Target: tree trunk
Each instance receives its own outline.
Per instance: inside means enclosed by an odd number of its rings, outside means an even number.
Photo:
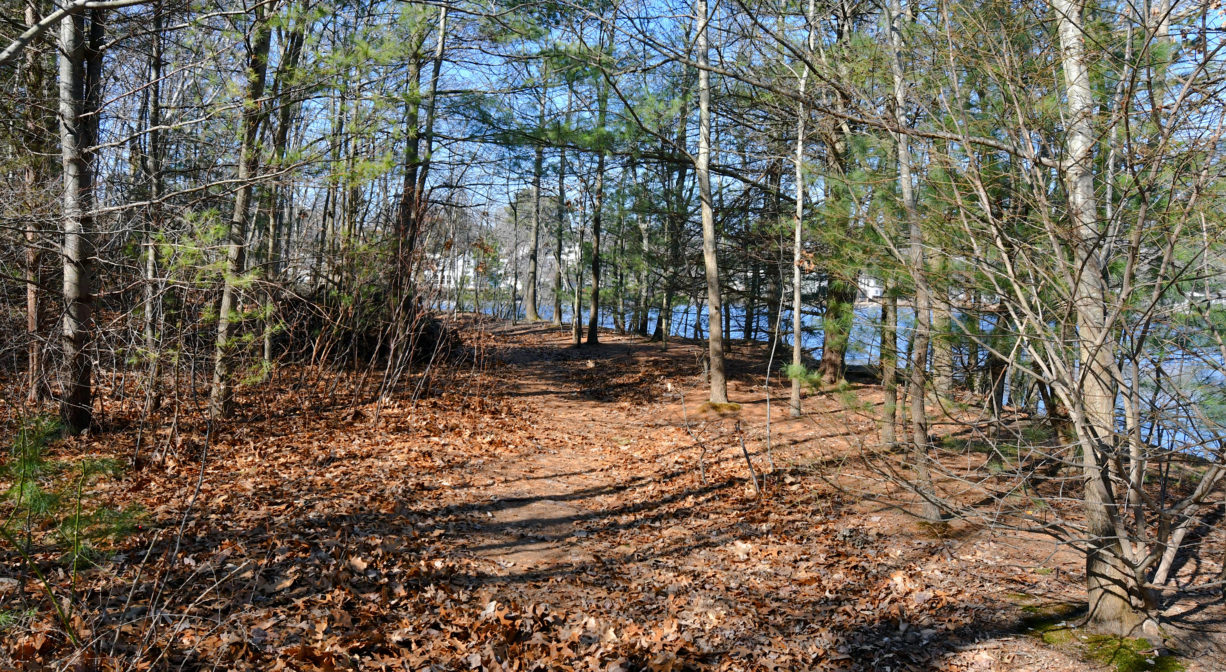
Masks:
[[[289,226],[281,206],[290,202],[290,189],[278,181],[267,188],[267,207],[268,217],[267,242],[264,277],[267,288],[265,293],[263,346],[263,360],[265,376],[271,371],[273,356],[273,337],[277,321],[274,317],[276,305],[271,289],[281,272],[280,239],[283,226]],[[276,74],[272,99],[277,101],[278,109],[277,126],[273,141],[273,152],[277,170],[284,170],[287,157],[289,131],[296,102],[288,97],[286,79],[294,73],[299,62],[305,37],[301,21],[296,20],[295,25],[288,35]]]
[[[562,252],[566,219],[567,205],[565,186],[566,158],[566,152],[564,147],[559,149],[558,185],[557,190],[555,242],[554,301],[554,313],[552,323],[559,328],[562,324],[562,305],[563,281]],[[568,90],[567,110],[565,120],[566,124],[569,128],[571,118],[571,109],[573,102],[573,90]]]
[[[802,413],[801,398],[803,358],[802,289],[802,237],[805,191],[803,169],[804,130],[807,108],[802,103],[799,107],[795,160],[796,197],[795,201],[793,255],[793,295],[792,299],[793,323],[792,366],[790,408],[791,417],[800,417]],[[808,72],[807,68],[800,83],[800,92],[803,97]]]
[[[160,364],[157,330],[157,316],[162,312],[157,293],[157,273],[155,235],[162,227],[162,200],[164,189],[164,177],[162,160],[161,103],[161,85],[163,62],[162,8],[160,4],[154,10],[153,46],[150,66],[149,109],[148,121],[149,131],[147,142],[145,174],[149,184],[149,196],[151,204],[143,238],[144,268],[143,306],[145,355],[148,359],[147,410],[151,410],[160,406],[161,396],[159,392]]]
[[[857,293],[857,286],[832,273],[828,277],[826,307],[823,317],[823,346],[822,357],[819,364],[819,373],[824,382],[832,384],[844,379],[846,353],[849,345],[851,328],[854,317],[854,303]]]
[[[541,320],[537,309],[538,261],[541,215],[541,187],[544,153],[544,148],[543,144],[538,143],[535,149],[533,180],[533,219],[530,242],[527,286],[525,290],[525,298],[526,322],[536,322]],[[542,89],[538,122],[538,131],[543,129],[545,121],[546,100]]]
[[[708,344],[710,371],[710,402],[715,403],[728,403],[725,371],[720,284],[709,165],[710,157],[711,112],[710,107],[710,74],[707,69],[708,55],[707,24],[709,20],[706,0],[696,0],[697,39],[696,44],[698,65],[700,118],[699,127],[699,145],[696,166],[696,175],[700,194],[704,261],[709,319]]]
[[[572,303],[572,315],[571,326],[573,345],[578,346],[582,345],[582,325],[581,321],[582,305],[582,280],[583,276],[582,265],[582,256],[585,228],[582,215],[579,220],[579,227],[577,245],[578,251],[575,266]]]
[[[518,307],[517,302],[519,283],[519,261],[518,257],[519,233],[518,200],[517,195],[513,194],[510,197],[510,207],[512,215],[513,233],[513,243],[511,253],[513,271],[510,292],[510,302],[511,306],[510,319],[513,326],[518,320]]]
[[[909,234],[908,269],[915,285],[915,326],[913,340],[910,350],[910,386],[912,453],[916,471],[917,491],[922,500],[922,516],[925,520],[936,521],[942,519],[942,512],[936,503],[929,467],[930,446],[925,401],[927,355],[930,339],[930,301],[926,273],[923,235],[915,200],[909,140],[909,135],[900,132],[896,134],[900,194]],[[903,20],[901,0],[890,0],[888,9],[891,40],[891,67],[893,83],[895,121],[901,129],[906,125],[906,87],[902,56],[904,46],[902,34]]]
[[[1114,339],[1107,331],[1106,313],[1108,293],[1097,248],[1099,236],[1092,161],[1094,138],[1093,118],[1095,106],[1086,59],[1082,20],[1083,0],[1053,0],[1052,6],[1057,18],[1066,97],[1066,184],[1070,222],[1072,226],[1076,284],[1073,297],[1077,321],[1078,356],[1081,367],[1078,394],[1085,421],[1077,423],[1082,452],[1085,482],[1084,497],[1088,545],[1086,556],[1089,626],[1099,631],[1134,636],[1155,607],[1152,597],[1125,565],[1125,551],[1117,525],[1119,514],[1108,473],[1107,456],[1114,452],[1116,383],[1112,373],[1115,364]]]
[[[882,299],[882,316],[880,357],[881,379],[884,399],[881,414],[881,439],[882,447],[888,450],[894,448],[897,442],[896,409],[898,405],[897,364],[898,359],[897,344],[897,300],[892,282],[887,281]]]
[[[564,234],[566,206],[565,185],[565,149],[559,149],[559,160],[555,231],[555,254],[553,324],[560,327],[562,323],[562,305],[563,283],[562,252]]]
[[[236,192],[233,211],[224,236],[228,242],[223,292],[219,311],[213,382],[209,403],[210,416],[215,419],[228,417],[232,413],[233,397],[232,383],[236,340],[231,332],[232,320],[238,304],[238,286],[244,265],[247,220],[252,187],[251,181],[258,167],[258,152],[256,146],[261,118],[259,103],[264,91],[271,32],[269,29],[265,5],[256,5],[252,28],[252,49],[249,55],[247,71],[247,84],[242,107],[242,133],[236,178],[239,186]]]
[[[751,267],[749,273],[748,283],[749,291],[745,304],[745,318],[743,336],[747,342],[752,342],[756,336],[757,306],[757,296],[760,289],[760,265],[756,260],[750,262]]]
[[[641,240],[641,256],[638,282],[639,286],[638,297],[636,333],[643,337],[647,336],[650,305],[649,281],[650,277],[649,265],[651,257],[650,238],[647,219],[643,217],[639,208],[635,206],[635,217]]]
[[[587,336],[587,345],[599,345],[600,278],[601,266],[601,243],[604,201],[604,176],[607,154],[604,136],[607,110],[608,90],[607,85],[602,84],[598,93],[597,133],[598,143],[598,154],[596,180],[593,203],[591,276],[592,280],[590,307],[590,315]]]
[[[98,118],[96,113],[100,96],[104,10],[93,10],[88,17],[77,15],[62,20],[60,25],[59,114],[63,176],[63,242],[62,246],[64,309],[63,326],[64,370],[60,414],[67,431],[75,435],[88,429],[92,422],[91,358],[89,354],[94,287],[93,203],[94,199],[93,149],[98,140]]]
[[[32,211],[24,233],[26,243],[25,266],[25,281],[27,317],[27,402],[32,405],[47,397],[48,390],[41,363],[40,333],[43,320],[43,308],[41,292],[42,237],[39,225]],[[48,129],[40,121],[38,112],[43,105],[31,105],[26,111],[25,125],[27,146],[32,148],[25,169],[25,186],[27,193],[35,198],[50,173],[44,154]],[[25,85],[27,97],[42,100],[48,84],[41,50],[27,47],[25,58]],[[34,2],[26,4],[24,17],[27,28],[37,25],[41,18]]]
[[[792,366],[790,408],[791,417],[800,417],[802,413],[801,398],[803,359],[802,282],[803,224],[805,193],[804,171],[803,167],[804,151],[805,125],[808,113],[806,105],[801,103],[798,110],[797,129],[795,151],[795,200],[793,254],[793,327]],[[809,53],[813,51],[814,32],[812,26],[814,15],[814,0],[809,0],[807,16]],[[806,66],[799,83],[799,95],[804,96],[809,72]]]

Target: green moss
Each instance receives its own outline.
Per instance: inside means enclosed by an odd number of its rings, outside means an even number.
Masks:
[[[1113,666],[1119,672],[1175,672],[1187,669],[1176,657],[1168,655],[1156,655],[1148,640],[1100,635],[1084,635],[1082,639],[1087,657],[1098,662]]]
[[[1019,604],[1027,616],[1022,619],[1022,630],[1025,634],[1040,640],[1048,646],[1064,649],[1074,649],[1085,658],[1112,667],[1118,672],[1177,672],[1187,669],[1176,656],[1157,654],[1147,640],[1105,635],[1094,635],[1071,624],[1085,614],[1085,605],[1066,603],[1035,603],[1029,595],[1017,593],[1008,596]]]

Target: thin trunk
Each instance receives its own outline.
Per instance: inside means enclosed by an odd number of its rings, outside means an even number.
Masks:
[[[641,256],[638,276],[639,291],[638,295],[637,316],[635,331],[641,336],[647,337],[650,304],[649,281],[650,275],[649,266],[651,258],[650,238],[647,218],[643,217],[636,201],[635,208],[635,219],[640,234],[641,248]],[[630,172],[635,173],[633,165]],[[637,174],[634,179],[637,185]]]
[[[803,365],[802,282],[803,221],[805,190],[803,172],[804,127],[808,109],[801,103],[798,118],[795,163],[796,197],[795,201],[793,253],[793,294],[792,298],[793,324],[792,365],[790,411],[791,417],[800,417],[802,413],[801,400],[801,391],[803,380],[801,373]],[[806,77],[802,77],[800,89],[803,97]]]
[[[793,333],[790,417],[800,417],[802,413],[801,398],[803,357],[802,288],[803,219],[804,215],[805,187],[803,164],[804,152],[805,125],[808,113],[807,105],[800,103],[798,113],[795,152],[795,198],[793,254]],[[812,25],[815,9],[815,0],[809,0],[807,16],[809,53],[813,51],[814,32]],[[806,66],[799,83],[799,96],[804,97],[809,72]]]
[[[896,410],[898,402],[897,365],[898,358],[897,345],[897,299],[892,282],[887,281],[882,298],[882,317],[880,357],[881,381],[884,397],[881,415],[881,438],[882,448],[893,449],[897,442]]]
[[[242,107],[242,132],[236,179],[239,185],[236,192],[233,211],[224,237],[228,242],[223,292],[218,317],[214,374],[209,403],[209,415],[214,418],[225,418],[231,414],[233,405],[233,375],[236,340],[231,332],[232,321],[238,305],[238,287],[243,273],[248,213],[252,189],[251,182],[258,168],[258,154],[256,146],[261,118],[258,101],[263,97],[271,35],[265,5],[256,5],[252,28],[252,47],[247,66],[247,84]]]
[[[591,277],[592,282],[587,337],[587,345],[599,345],[598,333],[600,302],[600,284],[601,260],[600,249],[603,205],[604,185],[603,177],[605,162],[603,151],[598,160],[592,219],[592,257],[590,261]]]
[[[925,273],[923,238],[914,194],[909,135],[897,132],[896,137],[900,194],[909,233],[908,269],[915,284],[915,326],[913,342],[910,348],[910,387],[912,451],[916,472],[917,490],[922,500],[922,518],[931,521],[941,520],[942,512],[935,502],[935,495],[929,471],[929,442],[925,400],[927,354],[930,338],[930,299]],[[893,83],[895,121],[902,129],[906,123],[906,87],[902,56],[904,46],[902,33],[903,23],[901,0],[889,0],[889,11],[891,46],[891,67]]]
[[[757,316],[756,312],[757,296],[760,289],[760,264],[755,260],[751,260],[748,282],[749,292],[745,304],[745,320],[743,332],[744,337],[747,342],[752,342],[756,335],[756,326]]]
[[[541,184],[543,168],[544,150],[543,144],[538,144],[535,150],[533,180],[533,219],[530,242],[527,286],[525,292],[526,322],[536,322],[541,319],[537,310],[538,259],[541,216]],[[542,90],[538,120],[538,130],[543,129],[545,121],[546,100]]]
[[[158,387],[158,380],[160,376],[160,355],[157,339],[157,316],[160,312],[160,303],[157,299],[157,273],[155,236],[162,226],[162,207],[160,202],[164,192],[162,160],[161,103],[161,85],[163,62],[162,9],[160,5],[154,9],[153,45],[150,67],[149,107],[148,124],[149,130],[145,172],[149,185],[150,209],[143,238],[143,251],[145,256],[143,309],[144,313],[144,338],[146,355],[149,364],[147,401],[148,409],[158,408],[161,398]]]
[[[562,254],[567,207],[565,183],[566,163],[566,148],[559,148],[558,180],[556,210],[555,243],[554,300],[554,313],[552,323],[556,326],[562,326],[562,309],[563,277]],[[568,90],[567,112],[565,118],[565,126],[569,127],[571,120],[571,109],[573,102],[573,90]]]
[[[601,85],[598,97],[597,134],[599,145],[593,206],[592,229],[592,248],[591,271],[592,282],[587,340],[588,345],[600,344],[598,334],[600,302],[601,246],[602,227],[604,204],[604,176],[607,154],[604,135],[607,111],[608,89],[607,85]]]
[[[582,345],[582,327],[581,323],[582,301],[582,255],[585,229],[584,222],[587,208],[583,207],[580,212],[576,261],[575,266],[572,303],[572,317],[571,324],[573,345],[578,346]]]
[[[513,222],[513,244],[511,254],[513,270],[510,296],[511,312],[510,318],[513,325],[517,323],[518,319],[518,314],[517,301],[519,281],[519,261],[518,256],[519,234],[518,202],[517,195],[512,195],[510,205]]]
[[[701,206],[704,263],[706,280],[709,321],[708,347],[710,370],[710,403],[728,403],[725,372],[720,285],[713,207],[710,179],[710,145],[711,123],[710,96],[710,74],[707,68],[708,56],[707,24],[709,20],[706,0],[696,0],[697,39],[696,44],[698,66],[700,119],[699,126],[699,142],[696,170]]]
[[[263,339],[263,361],[266,376],[271,370],[273,355],[273,337],[276,326],[274,316],[276,304],[271,289],[280,275],[280,237],[284,226],[288,225],[283,214],[282,203],[290,203],[289,188],[279,181],[267,188],[268,227],[265,272],[265,283],[270,289],[265,294],[265,304],[262,313],[264,322]],[[277,169],[283,170],[287,157],[289,130],[292,121],[295,104],[289,97],[287,78],[291,78],[299,62],[305,37],[302,25],[299,21],[288,36],[275,79],[273,99],[279,102],[277,126],[273,141],[273,153]]]
[[[426,37],[425,29],[420,29],[409,38],[410,46],[407,67],[408,89],[405,106],[405,129],[406,143],[402,191],[395,222],[397,249],[393,297],[402,325],[412,324],[413,265],[421,219],[424,209],[422,202],[424,184],[419,178],[419,173],[423,170],[420,79],[423,62],[422,47]],[[444,35],[439,33],[436,51],[441,51]],[[440,9],[441,21],[445,22],[446,16],[444,10]]]
[[[41,365],[40,335],[43,309],[40,286],[42,281],[41,272],[42,259],[40,227],[32,211],[24,232],[26,245],[25,266],[25,279],[27,318],[27,401],[32,405],[45,398],[48,392]],[[28,146],[32,149],[25,170],[25,186],[28,194],[37,194],[49,172],[43,149],[47,130],[38,114],[43,105],[32,105],[27,108],[25,121]],[[43,65],[43,55],[39,49],[28,47],[25,54],[25,85],[27,97],[41,99],[46,91],[46,75]],[[41,18],[34,3],[30,2],[25,7],[25,22],[27,27],[36,26]]]
[[[559,160],[555,232],[555,254],[553,324],[560,327],[562,323],[562,305],[563,283],[562,248],[563,248],[566,213],[565,176],[565,149],[560,149],[559,154]]]
[[[618,242],[617,265],[615,289],[617,300],[617,307],[614,313],[614,325],[619,335],[626,335],[626,330],[625,280],[625,220],[624,203],[619,196],[618,205],[618,215],[617,238]],[[623,171],[622,178],[621,192],[624,193],[626,173]]]
[[[420,153],[420,166],[417,172],[414,196],[414,204],[417,209],[415,220],[419,224],[424,219],[428,206],[428,199],[426,195],[426,185],[431,167],[434,144],[434,127],[437,113],[438,89],[445,52],[448,18],[448,6],[440,3],[436,40],[429,87],[426,97],[426,118],[420,133],[421,138]]]

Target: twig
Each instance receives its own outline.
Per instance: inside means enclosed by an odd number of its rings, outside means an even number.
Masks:
[[[683,410],[683,419],[686,431],[692,439],[701,449],[698,462],[699,462],[701,482],[706,486],[707,480],[705,470],[705,456],[707,452],[707,445],[697,437],[691,429],[688,419],[688,415],[685,402],[685,396],[683,392],[678,392]]]
[[[737,420],[735,427],[738,437],[741,449],[748,466],[755,491],[755,497],[760,499],[762,492],[758,481],[758,477],[746,447],[740,420]]]

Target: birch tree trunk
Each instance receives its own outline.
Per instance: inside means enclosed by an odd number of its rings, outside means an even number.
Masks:
[[[803,364],[802,283],[803,221],[805,197],[805,186],[803,165],[804,153],[805,125],[809,109],[803,102],[798,105],[798,115],[795,154],[795,198],[793,260],[793,334],[792,363],[793,373],[791,382],[790,417],[800,417],[802,413],[801,396],[802,378],[800,374]],[[809,0],[806,18],[808,29],[807,45],[809,54],[813,54],[815,34],[813,28],[815,13],[815,0]],[[800,97],[804,98],[809,72],[808,65],[804,64],[798,88]]]

